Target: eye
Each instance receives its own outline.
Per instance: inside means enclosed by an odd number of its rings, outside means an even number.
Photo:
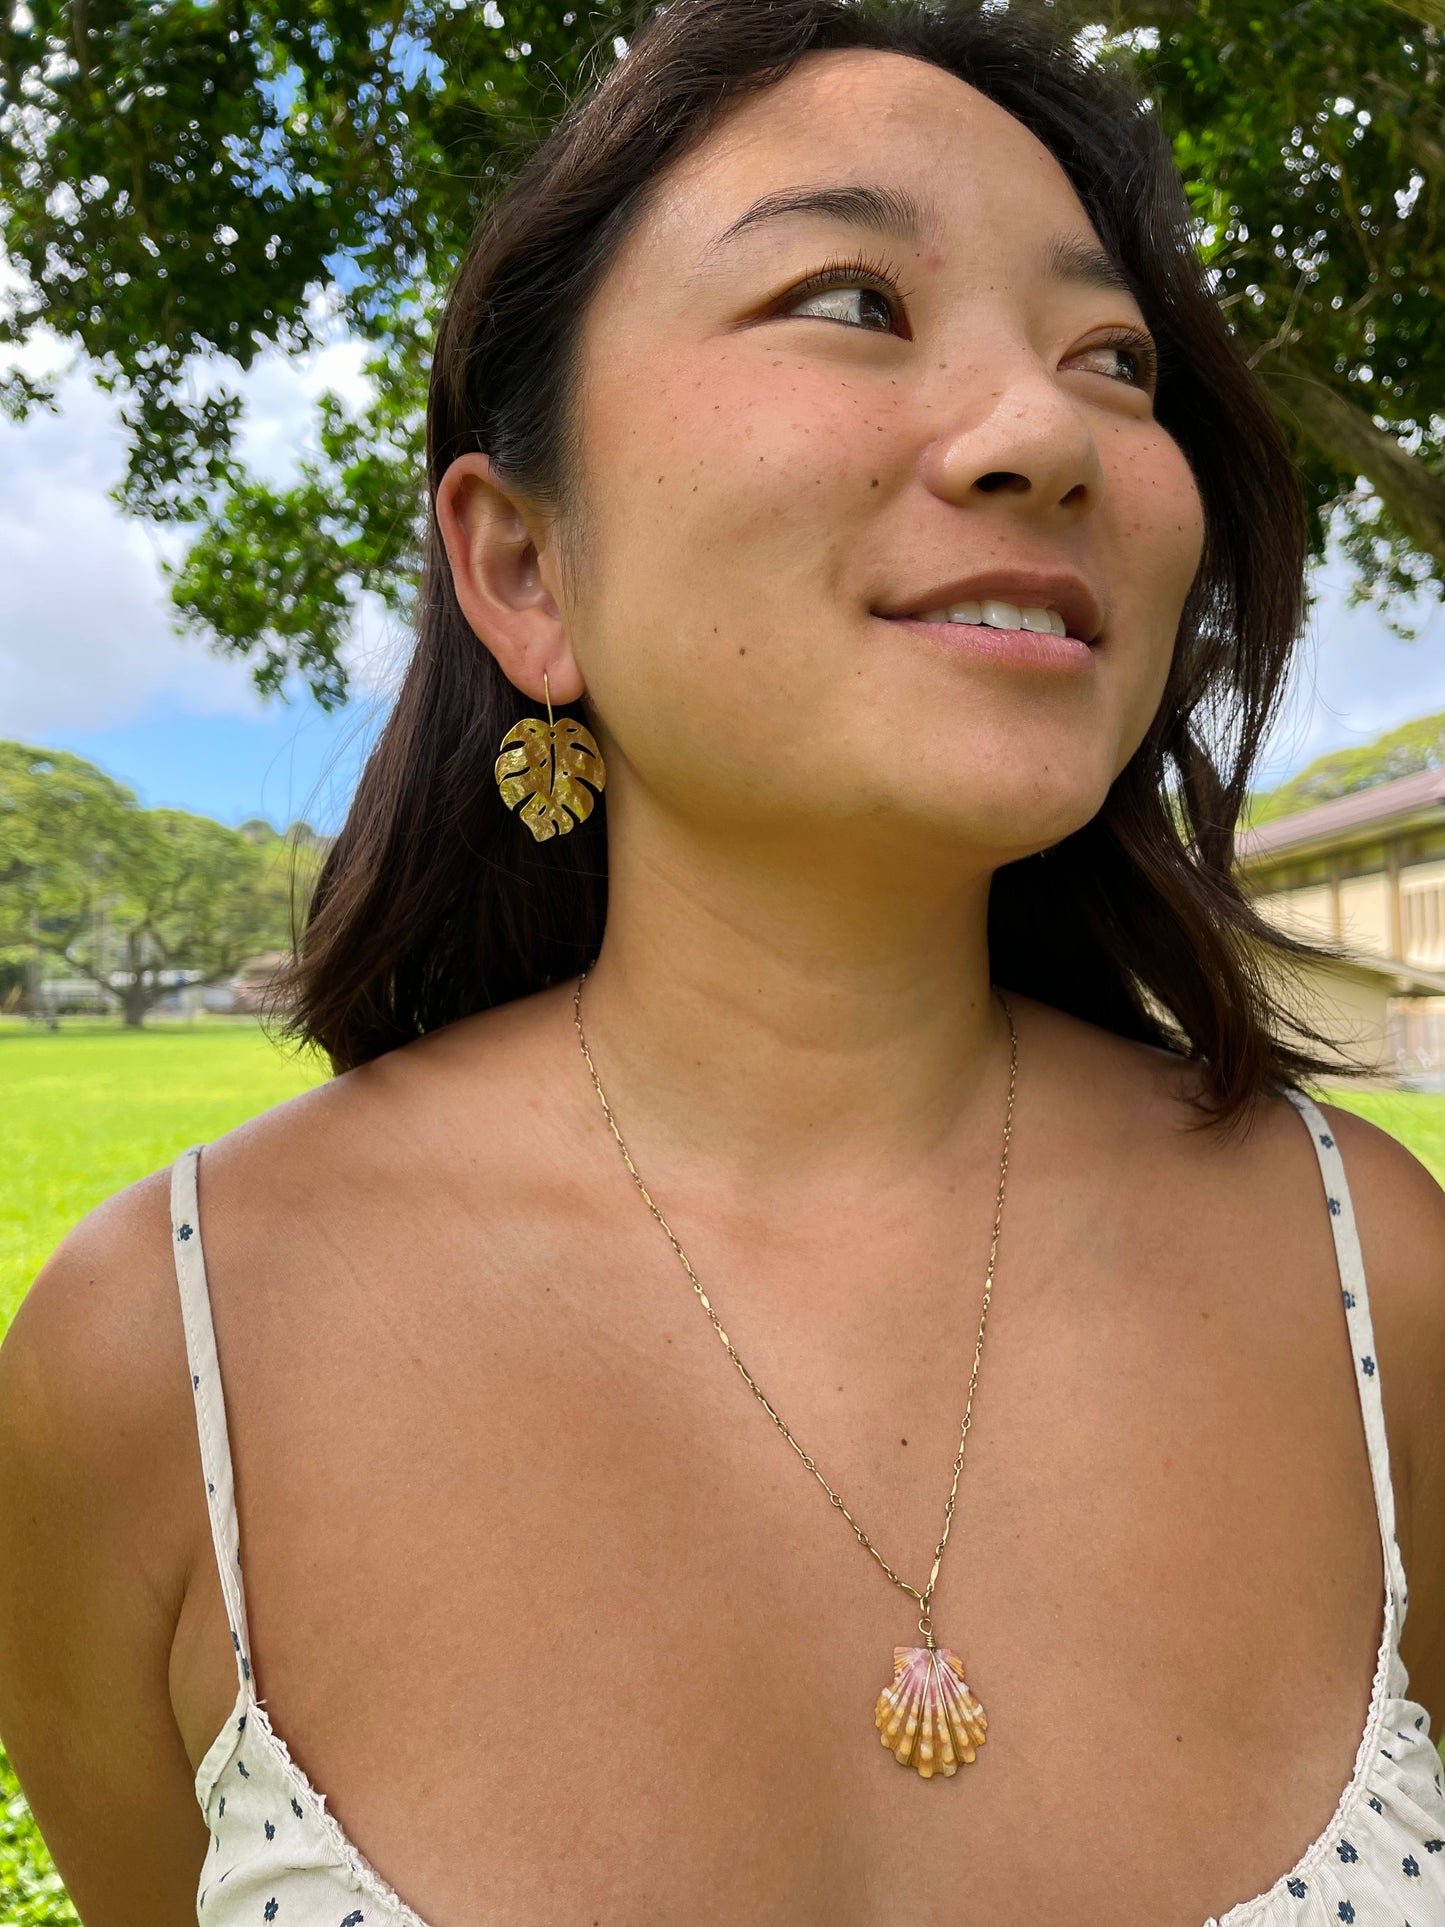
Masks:
[[[1127,372],[1120,374],[1108,367],[1101,367],[1096,371],[1152,394],[1157,384],[1159,365],[1158,351],[1152,338],[1147,332],[1131,326],[1121,326],[1112,330],[1103,341],[1094,343],[1078,353],[1084,356],[1114,357],[1116,365],[1122,363]]]
[[[830,261],[792,289],[782,299],[773,312],[827,320],[872,332],[888,332],[906,326],[903,305],[908,295],[899,287],[895,271],[886,263],[859,258]]]

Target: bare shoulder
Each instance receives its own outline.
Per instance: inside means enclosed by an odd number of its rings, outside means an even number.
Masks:
[[[1198,1067],[1170,1053],[1120,1037],[1076,1018],[1025,1001],[1024,1018],[1037,1035],[1037,1056],[1052,1063],[1050,1104],[1075,1115],[1077,1132],[1095,1155],[1169,1190],[1180,1212],[1226,1207],[1233,1226],[1247,1229],[1253,1262],[1266,1269],[1289,1260],[1291,1247],[1318,1236],[1329,1206],[1306,1121],[1285,1096],[1261,1097],[1235,1127],[1211,1128],[1197,1101],[1201,1089]],[[1360,1236],[1393,1445],[1400,1439],[1394,1468],[1407,1526],[1424,1521],[1420,1506],[1410,1504],[1420,1477],[1445,1454],[1445,1193],[1429,1169],[1394,1136],[1341,1105],[1323,1104],[1328,1137],[1341,1155]],[[1444,1492],[1437,1515],[1445,1522]]]
[[[1360,1237],[1383,1401],[1389,1418],[1398,1538],[1407,1579],[1408,1605],[1401,1649],[1413,1692],[1432,1713],[1437,1739],[1445,1716],[1445,1193],[1430,1171],[1397,1139],[1367,1120],[1334,1104],[1321,1107],[1341,1153]],[[1404,1440],[1404,1453],[1393,1453],[1396,1438]]]
[[[1404,1463],[1395,1469],[1406,1530],[1423,1525],[1425,1516],[1417,1503],[1419,1481],[1440,1458],[1445,1428],[1445,1193],[1429,1169],[1394,1136],[1361,1116],[1334,1104],[1320,1105],[1341,1156],[1359,1235],[1382,1376],[1406,1421]],[[1445,1492],[1436,1515],[1445,1522]]]
[[[0,1728],[40,1827],[88,1927],[139,1927],[147,1921],[184,1918],[208,1841],[167,1694],[167,1658],[204,1514],[196,1443],[170,1248],[167,1180],[163,1173],[132,1186],[93,1211],[66,1239],[34,1282],[0,1348]]]
[[[171,1694],[177,1635],[190,1589],[211,1575],[212,1551],[172,1238],[169,1170],[161,1170],[105,1200],[68,1234],[32,1284],[0,1348],[0,1730],[42,1831],[87,1927],[138,1927],[191,1916],[208,1837]],[[295,1097],[204,1146],[200,1162],[199,1222],[209,1294],[229,1381],[245,1387],[249,1348],[233,1338],[247,1324],[286,1341],[286,1325],[328,1289],[355,1290],[374,1234],[426,1212],[445,1223],[458,1202],[456,1143],[466,1144],[470,1170],[517,1135],[508,1109],[525,1100],[526,1065],[543,1001],[530,999],[460,1023]]]
[[[0,1431],[14,1451],[0,1448],[6,1491],[18,1476],[41,1475],[58,1480],[79,1475],[98,1506],[110,1494],[148,1489],[160,1473],[152,1451],[187,1437],[183,1338],[170,1242],[169,1171],[141,1179],[95,1208],[71,1231],[35,1278],[0,1346]],[[174,1549],[149,1532],[145,1557],[154,1583],[163,1584],[174,1565]]]
[[[200,1202],[208,1257],[223,1245],[234,1254],[262,1247],[275,1259],[287,1248],[300,1263],[325,1262],[337,1239],[352,1244],[358,1225],[413,1208],[461,1159],[495,1172],[513,1159],[517,1116],[537,1098],[536,1041],[540,1031],[567,1023],[561,990],[543,990],[449,1025],[305,1091],[206,1145],[201,1159]]]
[[[1161,1198],[1177,1223],[1223,1245],[1256,1276],[1281,1277],[1308,1253],[1329,1254],[1329,1201],[1305,1119],[1285,1096],[1261,1098],[1237,1129],[1200,1128],[1199,1073],[1185,1060],[1022,998],[1017,1002],[1022,1044],[1044,1065],[1051,1113],[1064,1121],[1113,1195]],[[1396,1503],[1396,1527],[1410,1590],[1401,1650],[1415,1692],[1439,1723],[1445,1720],[1445,1192],[1425,1164],[1389,1132],[1337,1104],[1320,1104],[1330,1148],[1338,1148],[1360,1238]]]

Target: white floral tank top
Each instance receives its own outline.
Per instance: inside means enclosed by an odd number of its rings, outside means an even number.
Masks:
[[[199,1927],[428,1927],[356,1849],[273,1728],[252,1681],[230,1449],[200,1235],[197,1146],[181,1154],[172,1173],[172,1232],[212,1531],[236,1659],[238,1690],[232,1713],[199,1765],[194,1787],[212,1838],[197,1891]],[[1407,1695],[1408,1677],[1397,1649],[1408,1597],[1398,1544],[1379,1379],[1361,1255],[1342,1158],[1320,1110],[1299,1092],[1290,1095],[1314,1139],[1331,1220],[1371,1468],[1383,1556],[1384,1624],[1369,1708],[1351,1776],[1325,1829],[1265,1892],[1241,1900],[1203,1927],[1445,1927],[1445,1790],[1427,1709]]]

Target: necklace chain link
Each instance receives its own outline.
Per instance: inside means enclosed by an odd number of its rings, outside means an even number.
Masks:
[[[729,1338],[687,1256],[637,1171],[604,1092],[585,1039],[580,1012],[582,986],[588,972],[581,972],[574,995],[574,1023],[584,1059],[605,1116],[627,1168],[647,1206],[663,1230],[691,1280],[694,1291],[736,1367],[783,1436],[828,1495],[831,1503],[847,1520],[860,1544],[871,1554],[892,1582],[917,1600],[923,1608],[918,1624],[930,1648],[934,1647],[930,1605],[952,1521],[977,1382],[1000,1237],[1012,1127],[1018,1055],[1017,1032],[1011,1008],[1001,992],[994,992],[1007,1017],[1010,1039],[1010,1067],[998,1185],[981,1314],[958,1453],[954,1463],[952,1483],[946,1506],[943,1532],[936,1549],[928,1583],[922,1593],[894,1571],[798,1442],[748,1371]]]

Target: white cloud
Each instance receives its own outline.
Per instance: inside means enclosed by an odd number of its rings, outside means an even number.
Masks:
[[[212,654],[199,637],[177,637],[159,561],[183,554],[188,532],[155,528],[125,516],[106,493],[122,478],[126,454],[115,401],[97,388],[68,346],[44,329],[28,345],[4,354],[2,362],[40,376],[64,370],[57,416],[40,410],[23,426],[0,421],[0,734],[42,740],[55,731],[117,726],[141,718],[163,700],[192,715],[260,716],[265,710],[244,665]],[[311,423],[315,395],[330,386],[354,403],[365,397],[364,344],[339,333],[323,348],[296,360],[271,350],[246,375],[220,357],[199,373],[193,393],[238,386],[248,402],[241,452],[258,474],[279,485],[291,477]],[[362,694],[388,692],[394,684],[406,643],[380,605],[367,598],[344,656]]]
[[[113,402],[79,372],[62,383],[60,415],[39,414],[23,427],[0,421],[0,729],[10,735],[41,739],[56,727],[92,728],[139,716],[161,692],[198,714],[251,713],[258,703],[243,670],[173,636],[158,561],[175,539],[125,518],[105,493],[120,477],[124,460]]]

